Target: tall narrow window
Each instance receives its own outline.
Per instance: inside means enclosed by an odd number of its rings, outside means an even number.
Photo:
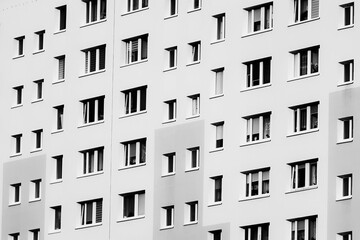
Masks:
[[[313,186],[317,186],[317,159],[313,159],[315,160],[311,160],[294,163],[289,164],[291,168],[291,190],[296,190],[304,188],[308,188]]]
[[[39,200],[41,197],[41,181],[42,183],[41,179],[36,179],[38,180],[32,180],[30,183],[30,195],[29,199],[30,201]]]
[[[294,23],[300,22],[312,19],[315,19],[319,17],[319,0],[293,0],[294,6]]]
[[[194,95],[188,96],[189,102],[189,110],[188,117],[195,117],[200,115],[200,94],[196,94]]]
[[[345,117],[347,118],[342,118],[338,120],[338,142],[340,142],[351,141],[353,138],[353,117]]]
[[[127,0],[127,11],[130,12],[142,9],[147,8],[149,3],[148,4],[148,0]]]
[[[198,147],[194,147],[192,148],[188,148],[187,150],[186,171],[196,170],[199,169],[200,155],[200,148]]]
[[[221,14],[220,14],[213,16],[215,18],[216,22],[216,34],[215,39],[217,40],[221,40],[225,39],[225,13]]]
[[[261,196],[268,195],[270,191],[269,186],[270,188],[270,171],[269,167],[264,169],[260,169],[248,171],[243,173],[246,179],[245,196],[247,199],[248,197]]]
[[[171,16],[174,16],[178,14],[178,0],[168,0],[169,6],[169,14],[167,15]]]
[[[248,12],[248,32],[249,34],[266,30],[274,28],[273,27],[273,4],[272,2],[244,9]]]
[[[201,8],[201,1],[203,0],[192,0],[192,10],[196,10]]]
[[[354,2],[353,2],[339,6],[342,8],[343,14],[343,21],[342,26],[345,27],[353,26],[354,24]]]
[[[17,135],[12,135],[13,143],[13,154],[21,154],[21,144],[22,134],[15,134]]]
[[[29,239],[30,240],[40,240],[40,229],[32,229],[34,230],[29,230],[29,236],[30,234]]]
[[[98,147],[100,148],[96,148],[84,150],[80,152],[82,155],[82,174],[85,175],[101,172],[103,171],[104,157],[104,147]]]
[[[245,117],[247,127],[246,142],[253,142],[265,140],[270,138],[270,122],[271,112],[266,112],[268,113],[264,113],[251,116]]]
[[[352,235],[352,231],[348,231],[350,232],[346,232],[338,233],[338,237],[335,239],[340,240],[351,240],[353,239]]]
[[[343,72],[343,77],[341,83],[341,84],[352,83],[354,80],[354,60],[347,60],[349,61],[340,62],[341,66],[342,64]]]
[[[93,47],[88,49],[82,50],[85,56],[85,74],[94,72],[99,71],[105,69],[105,59],[106,45],[100,45],[102,46]]]
[[[143,35],[124,40],[123,41],[125,44],[126,51],[125,62],[127,64],[129,64],[145,60],[148,58],[148,34],[144,35]]]
[[[176,100],[176,99],[173,100],[165,101],[165,113],[164,120],[165,122],[169,121],[173,121],[176,120],[177,107]]]
[[[24,44],[25,36],[21,36],[16,38],[15,37],[16,45],[16,52],[15,56],[23,56],[24,54]]]
[[[176,68],[177,64],[177,47],[175,46],[176,47],[172,47],[165,49],[167,57],[167,62],[165,68],[167,69],[171,69]]]
[[[63,175],[63,155],[60,155],[52,157],[53,161],[54,170],[53,173],[53,179],[54,181],[58,181],[62,179]]]
[[[21,201],[21,183],[15,183],[17,184],[12,184],[10,185],[9,194],[9,205],[15,204],[19,204]]]
[[[82,113],[83,115],[83,124],[88,124],[101,121],[104,120],[104,96],[83,100],[81,101],[83,109]]]
[[[209,240],[222,240],[222,230],[220,229],[218,230],[209,231],[209,236],[210,234]]]
[[[44,81],[45,80],[42,79],[34,81],[35,87],[35,98],[33,99],[38,100],[39,100],[43,98],[43,85]]]
[[[54,58],[57,60],[58,66],[56,80],[54,81],[60,81],[65,79],[65,55],[60,56]]]
[[[80,225],[83,226],[93,225],[102,222],[103,203],[103,199],[97,199],[93,200],[85,201],[77,203],[80,205]]]
[[[246,67],[246,75],[247,73],[246,80],[246,88],[249,88],[266,85],[270,83],[271,69],[271,57],[268,58],[260,59],[248,62],[243,63]]]
[[[145,215],[145,191],[137,191],[139,192],[134,192],[122,194],[120,196],[123,204],[122,205],[122,215],[121,213],[122,218],[132,218],[141,217]]]
[[[66,5],[61,6],[56,8],[58,10],[59,14],[59,21],[58,30],[61,31],[66,29],[66,23],[67,13],[67,9]]]
[[[296,78],[309,75],[318,73],[319,71],[319,51],[320,47],[316,45],[316,47],[307,48],[292,52],[292,53],[294,57],[294,78]]]
[[[161,227],[162,229],[171,228],[174,226],[174,206],[172,205],[173,206],[169,206],[163,207],[161,209]]]
[[[43,130],[41,129],[36,130],[32,131],[33,135],[34,143],[34,150],[40,150],[42,147],[42,140]]]
[[[9,234],[9,240],[20,240],[20,233],[11,233],[13,234]]]
[[[139,113],[143,111],[146,111],[146,98],[147,98],[146,94],[147,90],[147,86],[141,86],[143,87],[139,87],[126,90],[122,91],[124,98],[124,114],[127,115],[133,114],[135,113]]]
[[[190,63],[195,63],[200,62],[201,58],[201,43],[202,42],[199,41],[190,43],[189,44],[191,52]]]
[[[22,105],[23,99],[23,90],[24,86],[22,85],[23,86],[18,86],[13,88],[15,95],[14,102],[14,106],[18,106]]]
[[[244,230],[245,240],[265,240],[269,239],[269,223],[264,223],[262,224],[257,224],[248,226],[240,227]],[[298,239],[299,240],[302,238]]]
[[[337,198],[338,200],[351,198],[352,196],[353,181],[352,180],[353,177],[352,174],[345,174],[347,175],[342,175],[337,177],[337,183],[336,181],[337,187]]]
[[[64,105],[61,105],[54,107],[56,114],[55,126],[55,130],[62,130],[63,128],[64,123],[63,125],[63,123],[64,119],[63,121],[64,115]]]
[[[175,174],[176,157],[176,153],[174,152],[170,153],[168,153],[163,155],[162,158],[163,158],[162,163],[162,176],[172,175]]]
[[[102,20],[106,18],[106,6],[107,0],[81,0],[85,3],[86,15],[86,23],[90,23]]]
[[[213,81],[214,81],[212,85],[213,85],[211,94],[214,96],[219,96],[223,94],[224,92],[223,87],[224,83],[224,68],[213,69],[212,71],[214,75]]]
[[[223,136],[224,126],[224,122],[219,122],[211,124],[213,129],[213,135],[214,142],[212,146],[213,149],[216,149],[223,148],[224,144]]]
[[[316,222],[317,216],[313,216],[309,217],[301,218],[289,220],[291,223],[291,240],[303,239],[304,240],[316,240]]]
[[[293,131],[294,133],[306,131],[309,131],[313,129],[317,129],[318,127],[318,108],[319,102],[314,102],[316,103],[312,103],[293,107],[289,108],[293,110],[293,117],[294,121],[293,125],[294,125]]]
[[[192,202],[187,202],[185,205],[185,224],[193,224],[198,222],[198,201],[194,201]]]
[[[124,142],[122,143],[124,151],[124,160],[122,166],[125,167],[140,165],[145,164],[146,160],[146,138],[142,138],[144,139],[140,139]]]
[[[61,229],[61,211],[62,207],[60,206],[55,206],[50,208],[52,210],[51,212],[53,220],[52,219],[51,226],[51,230],[56,231],[57,231]]]
[[[44,40],[45,30],[41,30],[43,31],[39,31],[35,33],[37,38],[37,49],[35,50],[40,51],[44,50]]]
[[[217,176],[215,177],[211,177],[213,188],[212,198],[210,202],[211,203],[218,203],[222,201],[222,180],[223,176]]]

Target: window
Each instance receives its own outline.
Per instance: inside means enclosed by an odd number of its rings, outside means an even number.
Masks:
[[[29,238],[27,239],[32,240],[40,240],[40,229],[32,229],[34,230],[29,230]]]
[[[15,106],[22,105],[23,97],[22,98],[23,92],[23,90],[24,86],[22,85],[23,86],[18,86],[13,88],[15,94],[14,105]]]
[[[209,231],[209,240],[222,240],[222,230],[212,230],[214,231]]]
[[[345,117],[347,118],[343,118],[339,119],[338,124],[338,142],[340,142],[349,141],[353,139],[353,117]]]
[[[22,134],[17,134],[12,136],[13,140],[13,154],[21,154],[21,144]]]
[[[354,80],[354,60],[347,60],[349,61],[340,62],[343,68],[343,78],[341,82],[341,83],[345,84],[348,83],[352,83]]]
[[[34,136],[34,150],[40,150],[42,147],[42,140],[43,130],[41,129],[36,130],[32,131],[32,132]]]
[[[317,216],[313,216],[309,217],[303,218],[289,220],[291,223],[291,240],[301,239],[304,240],[316,240],[316,220]]]
[[[127,0],[128,5],[127,3],[128,8],[127,6],[127,11],[130,12],[146,8],[148,7],[148,0]]]
[[[63,155],[53,156],[52,158],[54,162],[54,167],[53,178],[55,181],[61,180],[63,176]]]
[[[248,31],[249,35],[251,33],[258,32],[270,29],[274,28],[273,27],[273,3],[271,2],[269,3],[268,3],[249,8],[245,9],[248,13]]]
[[[66,5],[61,6],[56,8],[58,11],[59,15],[58,30],[61,31],[66,29],[66,21],[67,9]]]
[[[82,174],[85,175],[94,173],[101,172],[103,171],[104,153],[104,147],[100,147],[98,148],[88,149],[80,152],[82,155]]]
[[[294,163],[289,164],[291,168],[291,189],[294,190],[300,189],[313,186],[317,186],[317,159],[313,159],[315,160],[311,160]]]
[[[25,36],[22,36],[15,38],[16,44],[16,54],[14,55],[19,56],[23,56],[24,54],[24,44]]]
[[[312,130],[313,129],[317,129],[318,127],[318,108],[319,102],[314,102],[316,103],[312,103],[298,106],[289,108],[293,111],[293,115],[294,133],[295,133]]]
[[[52,224],[50,228],[53,231],[60,230],[61,228],[61,206],[55,206],[50,208],[53,220],[51,223]]]
[[[172,175],[175,174],[176,157],[176,153],[174,152],[170,153],[168,153],[163,155],[162,158],[162,176]]]
[[[271,70],[271,57],[268,58],[260,59],[244,63],[246,67],[246,80],[247,80],[246,84],[246,88],[268,85],[266,84],[270,84]]]
[[[86,23],[90,23],[102,20],[106,18],[106,0],[83,0],[86,6]]]
[[[225,13],[224,13],[222,14],[221,14],[213,16],[215,18],[216,22],[216,35],[215,39],[217,40],[221,40],[225,39]]]
[[[192,0],[192,10],[196,10],[201,8],[201,0]]]
[[[161,228],[163,229],[168,228],[172,228],[174,225],[174,206],[166,206],[161,208],[161,218],[162,216],[161,223]]]
[[[97,97],[89,99],[83,100],[81,101],[83,110],[82,112],[83,114],[83,124],[95,123],[96,122],[103,121],[104,119],[104,96],[99,96],[101,97]]]
[[[32,180],[30,183],[30,195],[29,199],[30,201],[39,200],[41,199],[41,179],[36,179],[38,180]]]
[[[43,86],[44,80],[42,79],[40,80],[38,80],[34,81],[36,91],[35,92],[35,100],[39,100],[43,98]]]
[[[93,225],[97,223],[101,223],[102,221],[102,214],[103,208],[102,210],[103,204],[103,199],[96,199],[94,200],[86,201],[82,202],[79,202],[80,208],[80,225],[82,226]]]
[[[44,40],[45,30],[41,30],[43,31],[39,31],[35,33],[37,40],[37,49],[35,50],[40,51],[44,50]]]
[[[199,169],[200,153],[200,148],[198,147],[192,147],[194,148],[189,148],[187,149],[187,153],[186,170],[195,170]]]
[[[314,47],[300,50],[291,53],[294,55],[294,78],[296,78],[309,75],[318,73],[319,71],[319,46]]]
[[[200,62],[201,58],[201,42],[199,41],[191,43],[189,43],[189,44],[191,51],[190,64],[192,63],[196,63]]]
[[[353,26],[354,24],[354,2],[353,2],[339,6],[342,8],[343,14],[343,22],[342,26],[344,27]]]
[[[224,122],[219,122],[211,124],[212,126],[213,134],[214,143],[213,141],[212,148],[215,149],[222,149],[224,146],[223,134],[224,128]]]
[[[353,186],[352,179],[352,174],[345,174],[347,175],[342,175],[337,177],[337,199],[341,200],[342,199],[347,199],[352,197],[352,184]]]
[[[245,197],[264,196],[269,194],[269,184],[270,180],[269,177],[270,171],[269,167],[264,169],[260,169],[244,172],[243,171],[243,175],[246,179]]]
[[[165,114],[164,121],[172,121],[176,120],[177,108],[177,104],[176,99],[173,100],[165,101]]]
[[[338,235],[336,239],[339,240],[350,240],[354,239],[352,237],[352,232],[350,231],[348,232],[338,233]]]
[[[294,0],[294,23],[296,23],[308,20],[315,19],[319,17],[319,0]]]
[[[246,142],[249,142],[248,143],[270,139],[270,122],[271,112],[267,112],[267,113],[258,114],[253,116],[245,117],[247,127]]]
[[[145,164],[146,160],[146,138],[142,138],[144,139],[140,139],[124,142],[122,144],[124,148],[124,159],[123,166],[126,167],[135,166]]]
[[[20,233],[11,233],[13,234],[9,234],[9,240],[20,240]]]
[[[21,200],[21,183],[15,183],[17,184],[12,184],[10,185],[9,196],[9,203],[10,205],[15,204],[20,204]]]
[[[165,49],[167,57],[167,63],[165,68],[167,69],[171,69],[176,68],[177,64],[177,47],[172,47]]]
[[[212,188],[213,190],[210,201],[211,204],[215,203],[219,203],[222,202],[222,180],[223,176],[215,176],[210,178],[212,183],[213,188]]]
[[[144,111],[146,111],[146,98],[147,86],[141,86],[143,87],[139,87],[122,91],[122,93],[124,96],[124,114],[127,115]]]
[[[167,15],[171,16],[174,16],[178,14],[178,0],[168,0],[168,4],[169,14]]]
[[[198,201],[195,201],[191,202],[187,202],[185,205],[185,220],[184,224],[193,224],[198,222]]]
[[[55,58],[57,61],[58,65],[58,69],[56,77],[56,81],[60,81],[65,79],[65,55],[63,55],[61,56],[55,57]]]
[[[191,117],[196,117],[200,115],[200,94],[196,94],[194,95],[188,96],[189,102],[189,111],[188,116]]]
[[[138,191],[140,192],[135,192],[123,194],[122,193],[121,198],[123,203],[122,206],[123,206],[122,213],[122,218],[130,218],[143,217],[145,214],[145,191]]]
[[[248,240],[268,240],[269,238],[269,223],[262,223],[264,224],[259,224],[241,227],[244,230],[245,238],[243,239]],[[302,238],[298,239],[299,240]]]
[[[219,96],[223,95],[224,91],[223,90],[223,82],[224,72],[224,68],[218,68],[220,69],[216,69],[212,70],[212,71],[214,75],[214,81],[211,94],[214,96]]]
[[[148,34],[124,40],[122,41],[125,43],[126,47],[126,59],[124,63],[129,64],[137,62],[144,60],[146,60],[148,56]]]
[[[99,71],[105,69],[105,55],[106,45],[102,45],[100,46],[94,47],[81,51],[84,53],[85,57],[85,74]]]
[[[54,108],[56,112],[56,119],[55,130],[62,130],[63,128],[63,123],[64,119],[63,121],[64,113],[64,105],[60,105],[55,107]]]

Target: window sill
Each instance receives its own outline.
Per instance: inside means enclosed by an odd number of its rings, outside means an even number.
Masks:
[[[175,174],[175,172],[171,172],[173,173],[167,173],[160,176],[162,177],[168,177],[176,175]]]
[[[142,59],[144,60],[140,60],[135,62],[127,63],[119,67],[121,68],[130,66],[146,62],[149,60],[147,59]]]
[[[354,24],[352,24],[350,25],[342,26],[337,29],[339,30],[343,30],[351,28],[355,27],[354,26]]]
[[[36,198],[38,199],[33,199],[29,200],[29,203],[32,203],[41,201],[41,198]]]
[[[120,167],[118,170],[121,171],[119,170],[123,170],[139,167],[147,165],[145,164],[147,163],[143,163],[139,164],[127,166]]]
[[[287,135],[287,137],[291,137],[301,135],[315,132],[319,131],[319,128],[314,128],[316,129],[312,129],[298,132],[292,133]]]
[[[347,82],[343,82],[338,84],[337,86],[339,87],[349,85],[354,83],[354,81],[351,81]]]
[[[224,95],[223,93],[221,94],[214,95],[209,97],[209,99],[215,99],[221,97],[225,96]]]
[[[197,171],[201,168],[197,167],[196,168],[186,169],[185,172],[190,172]]]
[[[200,60],[192,62],[191,62],[187,64],[186,65],[186,66],[190,66],[198,64],[200,64]]]
[[[143,216],[137,216],[133,217],[123,218],[116,221],[118,222],[123,222],[130,221],[134,220],[141,219],[145,218],[145,215],[141,215]]]
[[[123,115],[118,118],[120,119],[130,117],[142,114],[147,113],[147,110],[144,110],[136,112]]]
[[[259,195],[251,196],[242,198],[237,201],[241,202],[253,200],[259,199],[266,198],[270,197],[270,194],[261,194]]]
[[[310,22],[315,21],[320,19],[320,17],[316,17],[318,18],[307,19],[309,20],[300,21],[293,23],[289,24],[288,27],[296,26],[297,25],[304,24]]]
[[[60,83],[65,82],[65,79],[59,79],[61,80],[56,80],[52,82],[52,84],[56,84]]]
[[[201,9],[201,7],[198,8],[189,10],[188,11],[187,13],[191,13],[194,12],[202,10]]]
[[[59,34],[67,31],[66,30],[66,29],[61,29],[63,30],[59,30],[55,32],[54,31],[54,36],[55,34]]]
[[[10,155],[10,158],[17,157],[22,155],[21,151],[20,153],[17,153]]]
[[[101,223],[97,223],[85,225],[83,225],[75,227],[76,230],[87,228],[93,227],[100,226],[102,225],[102,221]]]
[[[213,202],[209,204],[208,203],[208,207],[212,207],[222,205],[222,201],[218,202]]]
[[[104,123],[104,120],[101,120],[99,121],[88,123],[78,126],[78,128],[81,128],[95,125]]]
[[[41,98],[39,99],[37,99],[30,102],[33,103],[41,102],[45,99]]]
[[[186,226],[198,224],[198,221],[195,221],[191,222],[185,223],[182,225]]]
[[[80,75],[79,78],[85,77],[97,74],[102,73],[106,71],[106,69],[100,69],[102,70],[98,70],[91,72]]]
[[[56,134],[57,133],[64,132],[64,129],[57,129],[59,130],[55,130],[50,133],[52,134]]]
[[[305,191],[316,189],[319,187],[316,185],[315,186],[311,186],[299,188],[290,190],[286,192],[285,193],[285,194],[289,194],[294,193]]]
[[[139,12],[144,11],[149,9],[149,7],[144,7],[146,8],[143,8],[131,11],[121,14],[121,16],[124,16],[132,14]]]
[[[166,120],[162,122],[162,124],[166,124],[176,122],[176,119],[172,119],[170,120]]]
[[[160,230],[164,230],[173,229],[174,227],[172,224],[171,226],[161,227]]]
[[[85,24],[80,26],[80,28],[82,28],[98,24],[104,22],[108,21],[107,20],[106,17],[105,19],[97,20],[92,22],[86,23]]]
[[[349,200],[352,199],[352,196],[344,196],[346,197],[341,197],[336,199],[336,202],[341,201]]]
[[[24,54],[22,55],[14,56],[13,59],[18,59],[24,57],[25,55]]]
[[[96,172],[85,174],[78,176],[77,175],[77,179],[89,177],[99,175],[104,173],[104,171],[100,171]]]
[[[17,104],[19,105],[15,105],[10,108],[13,109],[18,108],[23,106],[23,104]]]
[[[40,53],[45,52],[45,49],[40,49],[42,50],[38,50],[34,52],[33,51],[33,55],[39,54]]]
[[[178,14],[173,14],[175,15],[171,15],[164,17],[164,21],[165,20],[173,18],[178,17]]]
[[[61,229],[57,230],[51,230],[47,233],[50,235],[50,234],[54,234],[61,233]]]
[[[337,141],[336,145],[337,144],[342,144],[346,143],[353,142],[353,138],[348,138],[350,139],[344,139]]]
[[[224,147],[218,147],[220,148],[216,148],[209,151],[209,153],[212,153],[222,151],[224,150]]]
[[[51,181],[50,184],[56,184],[61,183],[64,181],[62,179],[58,179],[58,180]]]
[[[240,92],[244,92],[253,90],[263,88],[272,86],[271,85],[271,83],[266,83],[268,84],[257,85],[259,86],[248,87],[240,91]]]
[[[196,114],[198,115],[194,115],[192,116],[186,117],[186,121],[187,120],[200,117],[200,114]]]
[[[268,28],[270,29],[266,29],[254,32],[248,33],[242,36],[242,38],[244,38],[260,34],[272,31],[274,29],[272,28]]]
[[[177,68],[177,66],[173,67],[171,67],[163,70],[163,72],[168,72],[174,70],[178,69]]]
[[[30,153],[34,153],[39,152],[43,150],[42,148],[36,148],[38,149],[34,149],[30,151]]]
[[[21,202],[18,202],[14,203],[9,203],[8,205],[9,207],[13,207],[16,206],[21,205]]]
[[[297,77],[295,77],[291,79],[287,80],[287,82],[289,82],[303,79],[313,77],[320,75],[320,73],[318,72],[310,74],[309,74]]]
[[[225,42],[225,38],[220,38],[222,39],[218,39],[216,40],[211,42],[210,45],[217,44],[218,43]]]
[[[240,145],[240,147],[253,145],[258,144],[269,142],[271,141],[271,138],[266,138],[268,139],[265,139],[254,141],[244,143]]]

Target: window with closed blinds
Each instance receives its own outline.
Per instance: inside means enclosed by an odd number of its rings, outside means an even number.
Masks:
[[[61,80],[65,79],[65,55],[60,56],[56,57],[56,58],[58,62],[58,69],[57,80]]]
[[[102,221],[102,215],[103,199],[97,199],[88,201],[80,202],[79,202],[81,210],[80,219],[80,224],[83,225],[90,225],[103,222]]]

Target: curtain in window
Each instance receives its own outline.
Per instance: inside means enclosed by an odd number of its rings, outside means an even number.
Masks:
[[[260,119],[259,117],[256,117],[252,118],[252,141],[256,141],[259,140],[259,127]]]
[[[265,224],[261,226],[261,240],[268,240],[268,231],[269,225],[267,224]]]
[[[319,53],[319,49],[315,49],[311,50],[311,73],[317,73],[318,71],[318,63]]]
[[[257,171],[256,173],[252,173],[251,178],[251,194],[252,196],[260,194],[258,192],[259,177],[259,173]]]
[[[221,122],[221,124],[216,126],[216,145],[217,149],[219,147],[223,147],[223,125]]]
[[[301,10],[300,17],[300,21],[303,21],[308,19],[308,8],[309,2],[307,2],[312,0],[300,0],[300,12]]]
[[[139,193],[138,196],[138,216],[142,216],[145,215],[145,193]]]
[[[254,12],[254,22],[253,20],[254,24],[253,22],[254,26],[254,31],[258,31],[261,30],[261,8],[258,8],[253,10]]]
[[[267,116],[263,116],[263,139],[270,138],[270,115],[265,115]]]
[[[128,145],[130,149],[129,156],[129,165],[133,165],[136,164],[136,142],[131,142],[133,143],[129,143]]]
[[[297,240],[304,240],[305,236],[305,220],[298,220],[297,223]]]
[[[100,7],[100,19],[105,19],[106,17],[106,0],[101,0]]]
[[[147,36],[145,36],[140,39],[138,40],[141,40],[141,60],[147,59],[148,45],[148,40]]]
[[[60,229],[61,229],[61,209],[62,208],[58,207],[56,208],[55,209],[55,227],[54,225],[55,230]]]
[[[136,40],[132,40],[130,41],[131,45],[131,61],[129,62],[134,62],[138,61],[138,50],[139,52],[138,45],[138,40],[140,39],[134,39]]]
[[[103,169],[103,148],[101,148],[97,150],[98,158],[97,172],[98,171],[102,171]]]
[[[221,178],[217,178],[213,181],[215,181],[215,194],[214,198],[215,197],[214,201],[216,202],[221,201],[222,197],[222,178],[220,177]]]
[[[300,53],[300,76],[306,75],[308,74],[307,65],[308,60],[307,57],[307,51],[303,51],[301,52]]]
[[[215,94],[218,95],[223,93],[223,71],[221,70],[222,71],[218,71],[216,72],[215,89]]]
[[[317,163],[310,163],[310,186],[318,184],[317,183]]]
[[[307,130],[307,107],[303,107],[305,108],[301,108],[300,111],[300,131]]]

